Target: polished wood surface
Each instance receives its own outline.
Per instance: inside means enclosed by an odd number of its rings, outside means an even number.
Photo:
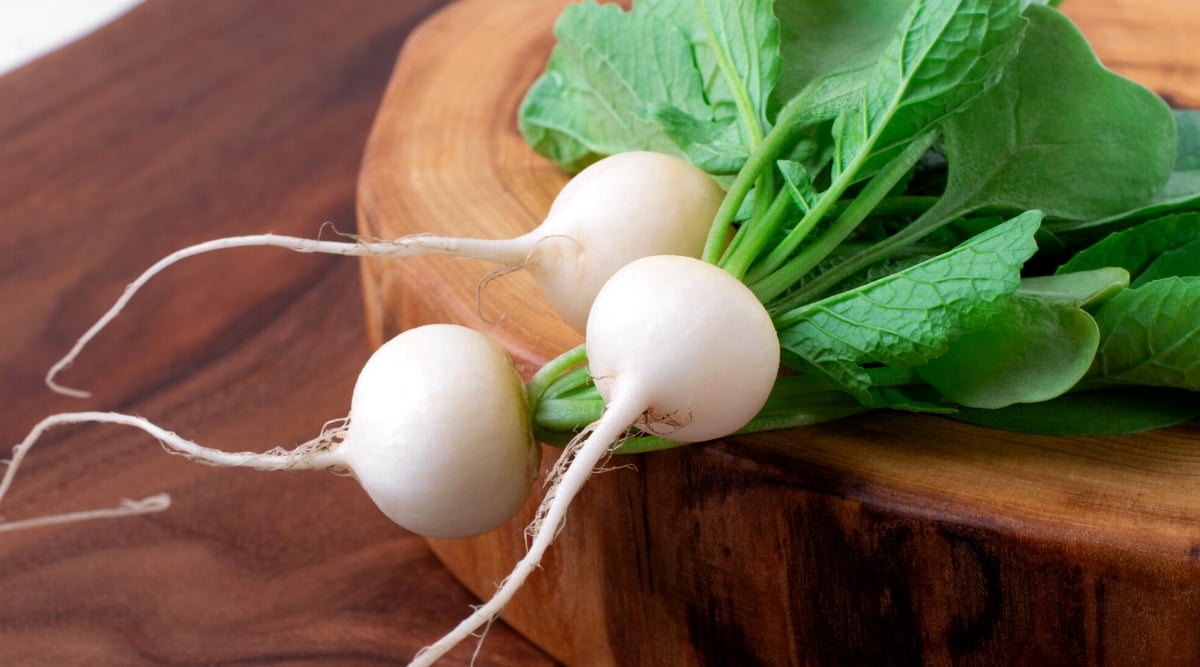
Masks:
[[[620,460],[633,465],[594,477],[573,506],[565,531],[504,618],[562,661],[577,665],[1061,665],[1200,664],[1200,634],[1194,613],[1200,600],[1200,424],[1138,436],[1103,438],[1038,438],[1001,433],[925,417],[882,412],[843,422]],[[513,118],[525,88],[543,68],[552,42],[550,29],[565,0],[514,3],[462,0],[429,19],[407,43],[368,143],[358,201],[361,230],[386,238],[424,230],[499,238],[525,231],[539,221],[565,177],[522,145]],[[422,321],[455,321],[477,326],[503,341],[527,373],[579,339],[546,311],[527,276],[511,273],[476,290],[492,267],[471,260],[430,260],[364,263],[367,320],[375,342]],[[1177,105],[1200,105],[1200,10],[1191,2],[1068,1],[1065,9],[1080,23],[1105,63],[1153,87]],[[432,543],[437,553],[469,587],[486,597],[522,553],[531,506],[511,528],[468,541]]]
[[[176,2],[152,0],[102,31],[0,79],[0,441],[7,450],[42,416],[63,410],[108,409],[137,413],[216,448],[244,449],[296,444],[316,434],[325,420],[344,415],[356,372],[368,354],[357,262],[345,258],[303,256],[276,250],[241,250],[197,258],[171,269],[151,284],[61,379],[95,392],[88,401],[59,397],[42,386],[42,374],[144,267],[178,247],[219,236],[270,231],[314,237],[327,220],[344,232],[355,229],[355,187],[365,140],[398,53],[412,28],[442,4],[442,0]],[[175,504],[164,514],[0,534],[0,664],[15,666],[217,665],[400,665],[468,612],[473,599],[436,560],[424,542],[387,522],[351,481],[322,474],[265,474],[207,468],[168,455],[142,433],[114,427],[58,428],[32,451],[1,511],[10,520],[113,505],[121,498],[170,492]],[[554,662],[506,627],[496,624],[477,665],[550,665]],[[464,645],[443,664],[467,665],[474,647]]]

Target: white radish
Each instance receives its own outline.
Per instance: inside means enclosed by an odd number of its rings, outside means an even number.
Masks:
[[[637,151],[611,155],[587,167],[566,184],[553,202],[543,225],[515,241],[530,245],[525,265],[554,309],[570,327],[583,333],[596,295],[615,272],[638,258],[659,255],[699,256],[725,192],[710,175],[682,159],[658,153]]]
[[[592,301],[603,284],[615,271],[636,258],[660,254],[700,256],[709,228],[725,193],[711,175],[681,159],[659,153],[636,151],[611,155],[587,167],[568,182],[555,199],[542,225],[517,238],[501,240],[463,239],[422,234],[389,241],[365,242],[324,241],[268,234],[222,238],[181,249],[155,263],[127,287],[119,299],[48,372],[45,383],[60,393],[86,398],[88,393],[57,384],[56,375],[74,362],[84,347],[124,308],[136,291],[162,270],[188,257],[223,249],[239,247],[278,247],[298,252],[367,257],[400,257],[446,255],[482,259],[529,270],[551,305],[567,324],[583,333]]]
[[[601,417],[567,448],[551,476],[552,482],[532,527],[530,549],[489,600],[446,635],[414,657],[413,666],[428,665],[492,621],[503,609],[539,563],[564,522],[568,506],[605,455],[633,426],[681,442],[696,442],[729,435],[744,426],[763,407],[778,373],[779,342],[771,319],[754,294],[733,276],[714,266],[693,258],[658,256],[636,260],[615,273],[596,297],[588,321],[585,345],[591,374],[607,406]]]
[[[503,349],[488,337],[472,329],[455,325],[429,325],[406,331],[379,348],[365,364],[354,389],[346,438],[334,452],[383,512],[397,524],[425,536],[447,538],[464,537],[486,532],[507,522],[525,502],[540,462],[540,448],[533,439],[523,383]]]
[[[506,523],[524,503],[539,469],[540,449],[532,437],[524,386],[504,349],[483,334],[458,325],[428,325],[406,331],[381,346],[367,361],[355,385],[348,419],[295,449],[259,452],[225,452],[197,445],[140,417],[108,412],[63,413],[44,418],[16,448],[0,486],[0,500],[8,490],[17,468],[34,442],[48,429],[59,424],[91,422],[111,423],[137,427],[161,441],[167,450],[210,465],[268,470],[308,470],[349,471],[386,516],[400,525],[422,535],[446,538],[466,537],[486,532]],[[75,520],[155,511],[167,507],[161,495],[137,503],[125,502],[117,509],[73,514]],[[40,523],[59,522],[69,517],[53,517]]]

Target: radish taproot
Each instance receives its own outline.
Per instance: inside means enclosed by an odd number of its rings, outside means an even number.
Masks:
[[[615,271],[636,258],[654,255],[700,256],[710,227],[725,193],[711,175],[679,158],[646,150],[614,154],[589,165],[567,183],[553,201],[544,221],[532,231],[513,239],[466,239],[420,234],[389,241],[326,241],[269,234],[232,237],[203,242],[177,251],[156,262],[129,285],[113,305],[47,373],[45,383],[57,392],[84,398],[89,393],[60,385],[54,377],[73,363],[84,347],[121,312],[135,293],[157,273],[186,258],[218,250],[241,247],[275,247],[300,252],[365,257],[403,257],[443,255],[482,259],[529,270],[551,306],[571,328],[583,333],[594,295]]]
[[[655,256],[636,260],[615,273],[597,295],[589,315],[585,340],[589,369],[606,404],[603,414],[567,447],[547,480],[550,485],[530,529],[530,548],[489,599],[440,640],[418,653],[411,666],[428,665],[497,617],[541,560],[563,523],[568,507],[599,463],[632,427],[681,442],[699,442],[729,435],[748,423],[764,405],[779,371],[780,345],[771,317],[753,293],[730,273],[698,259],[675,256]]]
[[[348,419],[335,422],[318,437],[291,450],[276,449],[265,452],[226,452],[198,445],[137,416],[106,412],[63,413],[44,418],[16,448],[0,486],[1,501],[29,448],[47,429],[60,424],[95,422],[137,427],[159,440],[167,450],[204,464],[225,467],[246,467],[259,470],[322,470],[351,473],[384,514],[404,528],[429,537],[462,538],[490,531],[508,521],[524,503],[539,469],[540,449],[532,435],[524,386],[507,353],[486,335],[464,326],[440,324],[418,327],[399,334],[376,350],[365,364],[354,387]],[[166,509],[165,498],[157,496],[135,503],[127,501],[115,510],[76,513],[78,520]],[[60,522],[68,517],[50,517],[32,522]]]

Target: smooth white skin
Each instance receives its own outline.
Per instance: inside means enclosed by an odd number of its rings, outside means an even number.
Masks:
[[[88,392],[61,385],[54,378],[73,363],[86,345],[121,312],[136,292],[156,274],[187,257],[234,247],[277,247],[297,252],[366,257],[403,257],[443,255],[482,259],[529,270],[551,305],[572,328],[584,333],[590,305],[599,289],[615,271],[636,258],[660,254],[700,256],[711,223],[725,193],[711,176],[682,159],[651,152],[618,153],[598,161],[572,178],[555,199],[545,221],[536,229],[517,238],[500,240],[462,239],[421,234],[390,241],[324,241],[267,234],[217,239],[181,249],[156,262],[129,285],[109,310],[77,340],[72,349],[49,369],[45,381],[57,393],[88,398]]]
[[[614,276],[596,298],[586,335],[589,370],[606,405],[626,391],[642,394],[649,410],[636,425],[656,435],[681,442],[696,442],[722,437],[740,429],[761,410],[777,376],[780,358],[779,341],[769,315],[750,289],[721,269],[693,258],[662,256],[636,260]]]
[[[619,270],[598,294],[589,319],[586,342],[589,366],[606,401],[605,413],[566,450],[556,466],[554,482],[538,510],[538,518],[528,531],[532,536],[529,550],[492,597],[441,639],[418,654],[410,666],[429,665],[492,620],[501,612],[537,566],[563,524],[568,506],[603,457],[631,426],[641,423],[666,437],[685,442],[723,437],[743,427],[763,406],[778,374],[779,342],[770,317],[751,291],[725,271],[694,258],[661,256],[640,259]]]
[[[554,201],[544,223],[529,235],[536,239],[525,265],[554,309],[569,326],[582,333],[586,331],[586,324],[595,296],[615,272],[636,259],[656,255],[701,256],[711,224],[725,193],[710,175],[682,159],[658,153],[637,151],[611,155],[585,168],[566,185]]]
[[[527,498],[540,461],[540,449],[532,437],[523,383],[503,349],[484,334],[462,326],[441,324],[410,329],[381,346],[365,364],[353,392],[348,431],[334,454],[340,457],[376,504],[389,518],[406,529],[429,537],[462,538],[487,532],[509,521]]]

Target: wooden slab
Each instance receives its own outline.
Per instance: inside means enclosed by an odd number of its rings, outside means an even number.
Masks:
[[[438,0],[303,2],[260,0],[253,2],[149,2],[95,34],[0,79],[0,459],[42,416],[62,410],[118,410],[137,413],[210,446],[237,449],[293,445],[316,434],[325,420],[345,415],[354,378],[368,354],[356,261],[267,250],[230,251],[197,258],[161,274],[61,379],[95,392],[83,402],[53,394],[41,384],[45,371],[144,268],[174,249],[219,236],[269,232],[314,236],[326,221],[353,231],[355,185],[366,137],[397,55],[411,28],[445,2]],[[419,539],[395,527],[351,481],[322,474],[260,474],[199,466],[165,454],[151,438],[129,429],[96,426],[53,430],[31,453],[0,510],[10,520],[113,505],[121,498],[170,492],[172,508],[151,516],[0,534],[0,665],[16,667],[139,667],[149,665],[225,665],[374,667],[403,664],[463,615],[473,600]],[[441,664],[524,667],[556,664],[511,630],[497,623],[488,636],[487,653],[472,664],[473,646],[463,646]]]
[[[1200,664],[1200,428],[1195,424],[1134,437],[1050,438],[1018,436],[907,414],[878,413],[828,425],[760,435],[624,460],[631,466],[594,477],[571,510],[566,530],[504,618],[552,655],[570,665]],[[427,21],[409,42],[395,70],[366,150],[358,196],[360,229],[373,236],[390,237],[423,231],[499,238],[524,232],[540,220],[565,177],[522,145],[514,115],[526,88],[544,67],[562,0],[513,3],[461,0]],[[529,278],[517,273],[489,283],[477,301],[476,289],[491,267],[470,260],[365,261],[364,290],[370,332],[376,342],[421,322],[452,321],[479,327],[507,345],[526,374],[579,339],[546,311]],[[1156,88],[1176,105],[1199,105],[1200,13],[1191,0],[1147,3],[1130,0],[1095,0],[1067,4],[1106,63]],[[476,593],[486,597],[524,551],[523,532],[534,503],[512,526],[473,540],[431,543],[446,565]]]

